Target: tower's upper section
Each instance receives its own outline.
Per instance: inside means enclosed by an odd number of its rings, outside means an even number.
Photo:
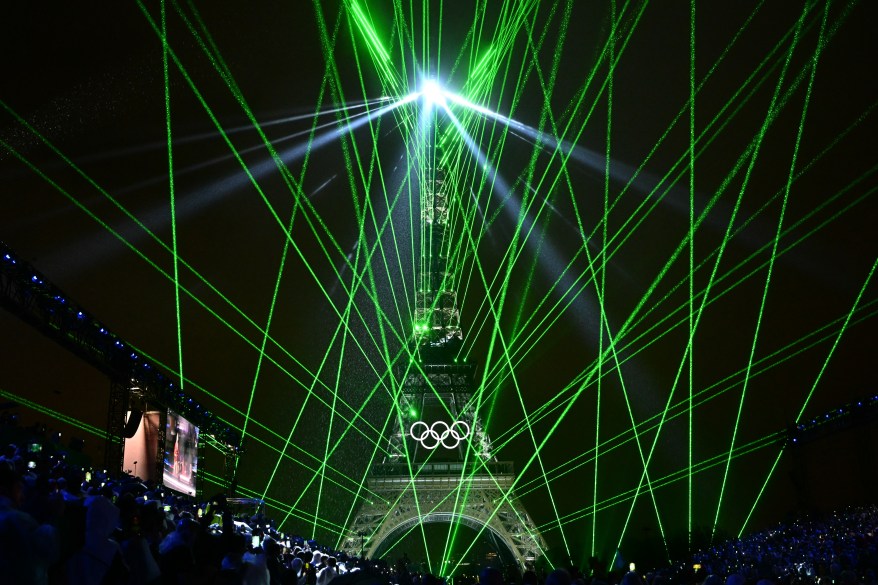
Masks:
[[[451,253],[450,214],[454,203],[446,171],[441,162],[441,153],[438,148],[426,147],[425,152],[424,176],[421,182],[420,196],[421,257],[419,266],[418,287],[416,294],[414,338],[417,348],[447,348],[456,350],[463,341],[454,275],[449,268],[449,257]]]

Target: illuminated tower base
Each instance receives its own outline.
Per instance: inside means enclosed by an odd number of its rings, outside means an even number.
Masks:
[[[478,531],[484,527],[495,543],[504,545],[515,558],[521,570],[530,567],[545,548],[545,543],[522,504],[511,495],[503,499],[515,481],[514,464],[497,460],[491,456],[491,446],[471,403],[471,387],[474,370],[472,364],[421,364],[420,371],[406,376],[400,412],[409,414],[408,418],[399,420],[389,442],[390,457],[372,467],[367,481],[369,489],[379,497],[363,504],[347,530],[348,538],[342,542],[342,550],[348,554],[375,557],[392,547],[395,542],[424,523],[462,524]],[[455,421],[462,421],[466,425],[455,425],[458,435],[448,434],[444,442],[429,450],[438,440],[426,430],[437,421],[436,431],[439,436]],[[470,435],[458,441],[467,428]]]

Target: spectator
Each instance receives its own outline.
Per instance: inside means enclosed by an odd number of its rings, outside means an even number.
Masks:
[[[119,543],[111,538],[120,514],[119,509],[108,499],[102,495],[88,497],[85,503],[86,509],[86,521],[85,544],[68,562],[68,576],[70,585],[97,585],[103,583],[122,583],[128,579],[129,570],[125,563]]]
[[[323,567],[319,572],[317,576],[317,585],[327,585],[338,576],[338,572],[336,568],[337,564],[336,558],[332,556],[325,557],[325,563]]]
[[[31,516],[20,509],[23,496],[23,483],[21,478],[8,461],[0,465],[0,576],[12,583],[42,585],[48,583],[49,568],[57,559],[59,549],[55,529],[47,524],[41,525]]]
[[[165,537],[159,546],[159,564],[165,583],[186,583],[190,579],[194,578],[197,569],[194,556],[193,547],[197,534],[197,529],[193,520],[188,518],[183,518],[178,521],[176,529]]]

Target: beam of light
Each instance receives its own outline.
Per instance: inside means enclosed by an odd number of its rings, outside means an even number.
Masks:
[[[285,115],[258,122],[262,129],[284,125],[298,121],[313,120],[332,114],[345,113],[370,107],[393,99],[387,96],[354,102],[349,102],[344,106],[333,106],[306,114]],[[77,162],[83,164],[130,157],[166,148],[166,141],[154,141],[139,145],[77,156]],[[173,142],[177,146],[212,140],[221,137],[218,131],[209,131],[175,136]],[[214,163],[231,159],[231,154],[219,158],[210,160],[177,170],[177,174],[201,168]],[[237,126],[224,127],[224,132],[228,135],[248,133],[255,130],[251,123]],[[274,140],[274,143],[284,142],[308,132],[304,131],[284,135]],[[321,128],[335,126],[338,122],[333,121],[317,126]],[[242,150],[241,152],[251,152],[264,147],[260,145]],[[140,186],[147,186],[160,178],[136,184]],[[355,118],[364,114],[360,112],[349,116]]]
[[[807,89],[805,105],[803,109],[787,183],[783,198],[764,285],[747,364],[747,370],[741,392],[735,422],[732,429],[730,452],[734,448],[750,377],[749,373],[754,357],[762,323],[762,319],[769,288],[786,209],[791,181],[795,171],[795,165],[813,80],[813,75],[816,70],[816,62],[812,70],[812,76]],[[798,44],[800,30],[808,11],[807,5],[797,20],[796,31],[787,53],[785,62],[774,91],[768,110],[770,114],[776,103],[794,52]],[[752,170],[756,162],[769,121],[767,114],[759,133],[759,139],[754,150],[740,190],[740,195],[747,189]],[[731,460],[729,459],[724,470],[714,522],[711,534],[711,541],[714,536],[720,513]],[[822,42],[826,13],[824,19],[820,37]]]
[[[661,524],[661,520],[659,520],[660,526]],[[551,495],[551,491],[550,489],[550,493]],[[591,265],[591,260],[590,263]]]
[[[161,17],[162,55],[166,133],[167,138],[168,184],[170,200],[170,218],[172,241],[172,249],[175,304],[178,363],[178,383],[180,390],[184,391],[183,357],[182,342],[182,320],[180,298],[179,263],[177,248],[177,235],[176,200],[174,184],[173,147],[172,135],[170,91],[168,61],[168,50],[165,0],[162,0],[160,5]]]
[[[810,236],[822,229],[829,223],[833,221],[842,213],[848,212],[858,203],[867,200],[878,188],[873,188],[862,195],[856,200],[850,203],[843,209],[837,212],[830,218],[825,220],[820,224],[791,244],[786,248],[785,252],[791,250]],[[844,190],[834,195],[821,203],[820,208],[828,207],[838,200],[840,196],[849,191],[858,185],[870,175],[878,170],[878,164],[871,172],[849,186]],[[765,251],[770,244],[766,244],[763,248],[752,253],[750,257],[743,260],[725,276],[721,277],[718,281],[719,282],[727,278],[736,271],[742,267],[746,266],[750,260],[758,257]],[[725,292],[718,293],[713,300],[717,300],[722,297],[743,281],[749,278],[767,264],[767,262],[756,267],[747,274],[740,278],[737,283],[732,283]],[[814,209],[805,216],[801,218],[793,225],[786,232],[791,233],[800,226],[808,221],[809,217],[815,215],[821,211],[821,209]],[[640,334],[632,343],[633,343],[649,334],[651,330],[661,325],[661,321],[651,327],[651,329]],[[549,401],[538,410],[542,410],[548,407],[564,393],[558,393]],[[632,359],[640,350],[631,350],[630,346],[623,349],[630,355],[627,359]],[[774,358],[785,350],[783,349],[761,359],[760,363]],[[678,311],[672,311],[663,319],[666,320],[673,316],[674,313]],[[737,228],[740,230],[746,229],[747,221]],[[785,358],[772,363],[777,365],[790,358]],[[652,338],[647,345],[652,343],[663,335]],[[502,433],[497,439],[504,438]],[[675,326],[671,326],[668,331],[672,330]],[[795,354],[801,353],[802,349]],[[770,200],[766,205],[770,205]]]
[[[276,212],[267,200],[264,193],[258,184],[251,169],[246,166],[240,158],[240,156],[231,144],[229,144],[230,148],[241,165],[248,180],[256,189],[268,207],[273,216],[276,221],[281,222]],[[190,87],[204,107],[206,111],[222,134],[222,128],[210,109],[186,72],[180,63],[176,55],[172,51],[171,55]],[[292,239],[288,231],[283,233],[290,241],[293,245],[297,253],[303,260],[311,275],[315,277],[315,281],[322,292],[326,293],[325,289],[314,274],[313,270],[302,255],[302,252]],[[266,139],[266,144],[272,152],[274,160],[279,163],[282,171],[286,168],[283,164],[281,157],[274,152],[270,145]],[[155,24],[152,20],[141,4],[139,4],[147,19],[155,30],[156,28]],[[229,79],[230,88],[234,91],[236,88]],[[288,173],[282,173],[282,175],[287,181]],[[298,191],[298,186],[289,185],[296,191]],[[252,115],[245,105],[245,111],[252,117]],[[223,134],[224,139],[228,142],[228,138]],[[328,253],[327,252],[321,243],[321,247],[324,249],[324,253]],[[343,148],[346,148],[344,142],[342,142]],[[334,305],[331,305],[336,312]]]
[[[0,138],[0,144],[39,175],[55,189],[96,221],[104,228],[150,265],[165,278],[173,283],[173,277],[156,264],[109,226],[102,221],[62,188],[24,158]],[[255,344],[245,337],[225,320],[185,287],[181,287],[182,291],[226,327],[255,349]],[[200,391],[242,417],[245,413],[187,377],[189,387]],[[153,363],[174,375],[178,375],[175,369],[143,349],[132,345],[132,349]],[[313,468],[305,461],[286,455],[290,461],[316,474],[319,469]],[[280,454],[280,449],[257,436],[250,434],[250,438]],[[266,356],[283,373],[299,383],[295,376],[270,356]],[[346,485],[333,478],[332,482],[341,488],[354,494],[357,499],[364,497]],[[283,440],[280,435],[259,421],[253,421],[261,428],[277,438]],[[316,462],[322,461],[309,451],[294,445],[303,455],[312,459]],[[377,441],[365,434],[360,425],[351,425],[355,430],[360,433],[369,441],[377,445]],[[240,433],[241,428],[223,417],[218,418],[225,424]],[[345,474],[332,468],[342,480],[351,481]],[[366,426],[371,426],[368,421],[363,420]],[[319,395],[318,399],[328,405]],[[371,497],[380,497],[372,492]]]
[[[695,223],[695,125],[696,88],[695,79],[695,61],[696,57],[695,48],[696,39],[695,32],[695,0],[690,0],[689,28],[690,33],[689,84],[689,159],[688,163],[689,187],[689,226],[690,232],[694,231]],[[688,350],[688,384],[689,406],[688,431],[688,465],[689,469],[687,490],[688,494],[688,547],[687,552],[692,552],[693,512],[693,462],[694,440],[694,414],[693,410],[694,386],[694,348]],[[689,339],[694,338],[695,330],[695,318],[694,313],[695,299],[695,237],[694,232],[690,239],[689,252],[689,304],[688,311]]]
[[[350,172],[350,169],[349,170]]]
[[[352,192],[356,194],[356,187],[354,183],[355,170],[353,166],[354,162],[358,165],[362,164],[355,142],[351,141],[351,150],[353,150],[353,158],[351,155],[347,143],[343,140],[342,147],[351,184]],[[372,209],[368,199],[365,200],[366,210],[361,209],[359,202],[354,198],[355,213],[358,219],[358,224],[360,227],[360,237],[363,238],[365,223],[365,212],[372,213]],[[389,356],[387,352],[386,340],[383,327],[384,321],[379,319],[379,331],[381,336],[385,358],[389,364]],[[375,282],[370,263],[366,263],[366,273],[372,285],[373,291],[375,290]],[[369,181],[362,175],[363,171],[362,166],[359,167],[363,181],[364,188],[368,193],[369,187]],[[377,310],[380,311],[377,294],[373,294],[373,301]],[[340,85],[336,79],[335,91],[340,91]],[[373,152],[373,162],[375,160],[374,156],[378,154],[376,149]],[[417,496],[415,493],[416,505],[418,505]],[[373,130],[373,142],[375,139],[375,133]]]
[[[317,496],[314,508],[315,512],[315,518],[312,528],[312,534],[317,534],[317,518],[320,512],[324,483],[326,475],[326,465],[329,461],[331,440],[334,421],[335,423],[335,407],[338,400],[338,392],[343,368],[342,367],[345,355],[347,335],[343,335],[338,360],[332,406],[330,410],[329,420],[326,426],[326,431],[324,444],[323,463],[320,468],[319,473],[314,477],[319,477],[319,482]],[[345,322],[349,321],[353,300],[351,296],[343,318]],[[303,495],[306,490],[302,490]]]
[[[751,377],[778,365],[825,341],[828,337],[822,337],[784,357],[780,357],[783,353],[791,350],[799,341],[782,348],[760,359],[754,365],[758,364],[763,366],[763,369],[755,372],[751,370]],[[833,221],[837,218],[839,213],[843,213],[852,209],[858,203],[866,200],[878,190],[878,186],[871,189],[852,202],[844,209],[839,211],[832,217],[826,220],[788,246],[785,252],[791,250],[810,236],[816,233],[822,229],[829,223]],[[717,293],[711,301],[711,303],[722,298],[725,294],[733,289],[742,282],[748,279],[767,265],[767,261],[755,267],[747,274],[742,277],[736,282],[731,284],[725,292]],[[742,260],[737,267],[730,270],[731,271],[717,280],[719,282],[723,281],[736,271],[747,264],[751,259],[756,258],[762,255],[771,244],[767,244],[763,248],[752,253],[750,258]],[[627,346],[622,348],[628,355],[630,360],[646,347],[632,350],[630,346],[639,339],[644,337],[650,333],[653,329],[661,325],[661,322],[656,324],[648,331],[644,332]],[[821,207],[828,207],[838,200],[839,197],[853,188],[862,182],[863,177],[860,181],[856,182],[841,192],[829,198],[821,204]],[[787,229],[787,234],[791,233],[808,220],[810,216],[816,215],[822,209],[814,209]],[[536,414],[539,414],[542,410],[547,415],[552,414],[548,407],[557,408],[557,405],[553,406],[553,403],[565,393],[563,391],[558,393],[538,410]],[[717,385],[726,381],[730,381],[736,376],[742,376],[746,370],[746,366],[736,373],[731,374],[724,379],[707,388],[699,394],[706,392],[711,392]],[[654,337],[648,342],[647,346],[663,336],[665,334],[660,334]],[[511,430],[494,438],[499,440],[510,434]],[[671,311],[664,319],[669,319],[674,313],[679,312],[680,308],[675,311]],[[826,325],[810,335],[816,335],[830,325]],[[737,229],[746,229],[747,221]],[[871,175],[878,171],[878,164],[873,169]],[[667,331],[674,329],[677,325],[672,325]],[[572,382],[567,388],[572,388],[574,384]],[[502,449],[503,443],[497,448]],[[706,296],[702,292],[700,296]],[[704,310],[702,305],[700,311]],[[807,336],[801,340],[806,340]],[[661,415],[655,415],[655,418]],[[769,201],[766,206],[771,203]],[[703,304],[707,301],[702,301]],[[770,364],[766,366],[763,364]]]
[[[39,413],[60,421],[73,427],[93,435],[101,439],[106,439],[119,441],[119,437],[108,437],[107,432],[105,428],[100,428],[55,410],[49,407],[35,402],[25,397],[0,388],[0,398],[13,402]]]
[[[370,18],[368,18],[356,0],[346,3],[352,11],[355,18],[356,23],[367,40],[371,51],[376,55],[384,62],[390,62],[390,56],[388,52],[384,47],[379,36],[375,30]]]
[[[809,166],[821,158],[822,158],[823,153],[824,155],[827,151],[831,149],[831,145],[824,150],[825,151],[813,159],[809,165]],[[856,122],[850,127],[849,127],[848,131],[852,128],[857,126],[858,122]],[[841,193],[837,193],[833,198],[834,199],[841,195]],[[728,233],[724,241],[728,241],[729,237],[730,237]],[[723,247],[722,248],[721,246],[719,251],[721,257],[722,253]],[[739,232],[744,228],[740,227],[735,231]],[[755,217],[759,213],[761,212],[756,212],[753,217]],[[748,224],[750,220],[744,223],[746,224],[744,225]],[[731,229],[731,221],[730,223],[729,230]],[[862,115],[858,120],[858,121],[862,119]],[[751,257],[755,257],[755,253],[754,255],[751,255]],[[813,212],[809,214],[810,215],[814,214],[813,213]],[[714,275],[716,271],[714,268]],[[714,280],[712,276],[711,281]],[[645,335],[645,333],[644,333],[640,335]],[[824,204],[821,204],[821,208],[822,206]],[[715,269],[716,267],[718,265],[715,265]],[[767,207],[768,203],[766,203]],[[667,318],[666,316],[665,319]]]
[[[628,175],[631,177],[628,182],[628,185],[632,185],[631,184],[636,176],[641,173],[642,170],[647,160],[651,157],[658,145],[661,141],[661,139],[653,148],[646,160],[642,163],[640,167],[634,175]],[[732,46],[740,33],[740,30],[736,35],[732,42],[729,45],[721,56],[719,60],[714,65],[711,69],[708,75],[709,76],[714,70],[717,65],[722,59],[725,55],[728,50],[729,47]],[[674,123],[676,123],[677,118],[679,118],[682,113],[686,111],[686,108],[684,107],[672,123],[671,125],[672,127]],[[600,165],[598,164],[593,165],[595,169],[600,168],[605,164],[601,160]],[[573,146],[570,147],[565,149],[565,153],[566,152],[572,153],[577,151],[572,151]],[[732,103],[736,103],[735,100],[734,96],[730,99],[728,103],[730,104]],[[534,132],[530,135],[537,136],[538,141],[539,139],[539,134],[538,134]],[[576,202],[575,198],[572,200],[574,205],[574,209],[576,209]],[[749,18],[752,19],[752,18],[755,13],[755,10],[750,16]],[[702,81],[702,85],[706,82],[707,78],[707,77],[703,80]],[[727,119],[723,124],[723,128],[728,122]],[[720,119],[719,113],[715,119]],[[621,193],[617,199],[617,202],[620,198],[621,200]],[[781,45],[778,45],[780,44],[776,45],[775,50]],[[663,137],[667,135],[667,131],[663,136],[662,141],[663,139],[665,138]],[[739,103],[739,108],[741,107],[740,102],[736,102]],[[597,159],[597,155],[593,155],[595,159],[596,157]],[[619,168],[618,164],[614,167]],[[654,187],[652,190],[656,190]],[[646,200],[645,198],[644,202],[644,204]],[[614,236],[614,240],[615,238],[617,236]],[[578,215],[577,213],[577,217],[579,217]],[[626,223],[627,225],[627,221],[626,219]],[[551,138],[548,139],[551,140]],[[758,11],[758,6],[757,9]],[[755,71],[754,74],[755,76]],[[706,129],[705,132],[707,131]],[[627,190],[627,185],[626,188]]]
[[[740,164],[736,165],[736,169],[741,166],[748,155],[750,149],[748,149],[748,151],[744,153],[740,159],[739,158],[739,163]],[[798,84],[793,84],[793,87],[790,88],[787,93],[784,100],[781,100],[785,103],[786,99],[791,95],[797,85]],[[845,132],[846,134],[851,128],[856,127],[856,126],[863,117],[863,115],[861,115],[857,122],[855,122],[852,126],[848,128]],[[734,97],[733,95],[732,97],[728,103],[729,104],[733,102],[735,99],[736,94],[737,96],[737,91]],[[716,198],[715,198],[711,201],[711,205],[715,203],[716,202]],[[779,44],[775,45],[775,50],[781,45]],[[681,110],[680,114],[678,114],[678,118],[682,113],[686,110]],[[703,132],[707,132],[711,125],[708,125],[708,129],[707,129]],[[787,36],[792,34],[792,29],[788,34]],[[720,251],[720,256],[723,248],[721,246]],[[819,156],[815,158],[815,161],[821,157]],[[728,123],[727,121],[723,123],[723,126]],[[837,30],[837,24],[834,28],[834,30]],[[635,176],[639,173],[640,169],[639,168],[638,173],[635,173]],[[731,229],[731,225],[729,225],[728,229]],[[872,108],[870,108],[869,111],[870,113]],[[833,143],[837,143],[837,138],[835,142]],[[755,73],[750,77],[752,78]],[[641,164],[641,170],[642,168],[643,164],[642,166]],[[729,181],[725,181],[727,182],[723,184],[725,184]],[[702,81],[703,85],[704,81]],[[730,224],[733,222],[729,222]],[[682,156],[681,159],[682,161]],[[629,183],[630,185],[630,180]]]
[[[214,54],[208,54],[211,61],[226,81],[230,88],[237,96],[240,103],[244,107],[245,111],[251,119],[255,128],[263,138],[266,145],[272,154],[273,158],[278,159],[279,157],[265,137],[262,132],[255,120],[252,114],[247,107],[239,90],[232,77],[230,72],[223,62],[218,50],[213,43],[211,38],[208,32],[202,22],[202,29],[204,30],[204,34],[208,41],[214,49]],[[292,228],[292,222],[296,212],[298,208],[298,202],[303,201],[301,198],[297,198],[297,204],[293,210],[293,217],[290,221],[290,226],[285,233],[289,234]],[[194,30],[186,17],[181,12],[181,15],[190,27],[190,29],[197,38],[198,35]],[[288,184],[293,192],[299,191],[297,190],[299,189],[288,180]],[[333,393],[333,403],[338,399],[337,388]],[[285,241],[285,253],[288,246],[291,242],[289,236]],[[285,180],[292,178],[288,174],[288,172],[282,172],[282,174]],[[315,124],[311,132],[310,141],[313,141],[313,134],[315,130],[316,126],[316,118],[315,120]],[[190,6],[195,14],[196,18],[198,18],[198,14],[194,7],[190,1]],[[205,44],[199,38],[199,42],[205,50],[206,53],[207,51]],[[278,167],[283,171],[287,171],[286,166],[282,164]],[[251,397],[250,399],[252,404],[253,395],[255,391],[255,381],[254,384],[254,388],[251,392]],[[347,329],[349,327],[347,324],[347,319],[343,318],[342,322],[344,322]],[[323,479],[323,467],[321,467],[321,486]],[[359,241],[359,245],[365,243],[362,239],[362,233]],[[353,299],[354,291],[349,291],[350,298]],[[306,166],[303,166],[302,173],[304,177],[305,170]],[[311,223],[309,219],[307,215],[304,217],[308,220],[309,226]],[[321,88],[321,99],[323,94],[323,85]],[[285,450],[289,443],[289,437],[287,443],[284,448]],[[298,184],[301,184],[303,178],[300,178]],[[347,429],[341,434],[343,435],[347,433]],[[307,205],[308,200],[304,198],[304,201]],[[339,275],[339,282],[341,281],[341,277]],[[362,349],[357,342],[358,347],[362,350]],[[358,315],[362,316],[357,310]],[[311,225],[312,230],[315,228]],[[271,480],[270,478],[269,485],[270,485]],[[317,235],[316,231],[314,235]],[[257,372],[257,378],[258,376],[258,370]],[[348,122],[350,119],[348,117]],[[359,252],[359,247],[357,249]],[[367,268],[369,266],[367,263]],[[272,474],[273,479],[274,474]],[[351,306],[349,303],[349,307]],[[383,332],[382,337],[383,339]],[[374,388],[373,393],[374,395]],[[200,23],[200,17],[199,20]],[[322,494],[322,488],[321,491]]]
[[[462,140],[466,143],[474,157],[489,175],[502,193],[508,192],[508,187],[495,168],[487,162],[487,158],[457,118],[446,105],[442,105],[446,114],[457,129]],[[502,353],[508,357],[508,348],[500,330],[495,326],[487,360],[490,361],[495,339],[500,341]],[[527,215],[514,199],[516,206],[506,206],[510,214],[517,217],[521,225]],[[479,412],[481,408],[479,401],[484,387],[484,379],[483,379],[476,397],[475,411]],[[558,512],[550,485],[546,481],[546,488],[556,516]],[[537,445],[536,438],[531,431],[531,438],[536,448]],[[528,418],[527,411],[522,402],[521,403],[526,420]],[[543,467],[542,458],[538,456],[539,466]],[[500,308],[494,308],[495,315],[499,315]],[[490,417],[490,413],[484,422],[487,427]],[[533,244],[533,240],[527,237],[526,242]],[[528,230],[528,234],[533,228],[534,221]],[[501,297],[498,304],[502,307],[503,301]],[[518,390],[519,400],[523,401],[519,390]],[[517,206],[517,211],[511,208]],[[566,535],[564,539],[566,544]]]
[[[868,194],[867,194],[865,195],[864,196],[864,197],[868,197]],[[818,225],[818,228],[815,229],[820,229]],[[830,220],[832,219],[828,220],[826,221],[832,221]]]
[[[594,473],[592,494],[591,543],[591,556],[595,555],[597,531],[597,510],[600,444],[600,435],[602,363],[599,364],[595,403]],[[602,221],[600,260],[600,283],[595,285],[598,291],[601,313],[598,340],[598,355],[604,355],[605,330],[608,341],[613,338],[606,315],[604,303],[606,291],[606,277],[608,261],[608,237],[607,221]],[[609,208],[610,180],[612,167],[611,162],[614,73],[616,68],[610,67],[607,73],[607,105],[606,150],[604,176],[603,218],[608,218]],[[632,412],[614,348],[613,355],[616,365],[633,429],[636,427]],[[608,57],[610,64],[615,61],[615,35],[612,31],[608,36]],[[616,1],[610,0],[610,13],[611,31],[616,29]],[[638,439],[637,446],[644,472],[647,473],[647,464],[644,459],[642,449]],[[585,241],[582,248],[588,253],[588,245]],[[591,277],[597,282],[597,274]],[[588,266],[593,266],[590,257]],[[656,505],[656,512],[658,517],[658,509]],[[534,149],[535,155],[538,149]],[[661,522],[659,517],[659,527]]]
[[[805,353],[825,343],[837,335],[843,326],[847,316],[842,316],[834,322],[820,328],[776,351],[760,359],[757,363],[761,368],[752,372],[753,376],[764,374]],[[657,413],[637,424],[636,429],[618,432],[614,437],[605,438],[599,447],[605,455],[616,451],[634,440],[637,435],[648,435],[658,428],[658,420],[663,413]],[[742,376],[746,369],[742,369],[696,392],[693,408],[697,410],[706,404],[736,389],[741,384],[734,379]],[[557,481],[571,473],[593,462],[595,450],[594,448],[578,454],[567,461],[559,464],[548,472],[551,481]],[[688,414],[688,396],[669,406],[666,423]],[[535,478],[521,484],[516,492],[520,498],[541,488],[542,478]],[[871,309],[871,313],[863,314],[857,319],[857,323],[866,321],[878,314],[878,299],[859,307],[860,312]],[[496,452],[502,452],[506,443],[496,444]],[[838,329],[832,330],[833,324],[839,324]]]
[[[351,298],[353,298],[353,292],[351,292]],[[337,393],[334,393],[334,396],[337,397]],[[359,241],[362,243],[362,240]],[[288,437],[288,441],[289,443],[289,439]],[[376,447],[377,449],[377,445],[376,443]],[[322,477],[321,480],[322,482]],[[303,495],[305,494],[300,494]],[[350,428],[349,426],[348,428]],[[380,231],[379,232],[380,234]],[[376,387],[377,389],[377,386]],[[373,391],[374,393],[374,390]],[[345,432],[346,434],[346,431]],[[291,434],[292,436],[292,433]],[[344,433],[343,434],[344,436]]]
[[[816,389],[819,384],[828,365],[836,350],[843,335],[846,331],[853,315],[856,311],[859,304],[878,267],[878,257],[876,257],[855,299],[853,304],[837,334],[830,349],[825,358],[796,418],[795,424],[799,424],[804,413]],[[774,472],[783,452],[783,450],[778,456],[768,473],[760,491],[738,533],[738,539],[743,534]]]
[[[592,265],[592,261],[589,261],[589,264]],[[586,241],[586,246],[588,245]],[[587,253],[587,249],[586,247],[586,251]],[[608,158],[607,160],[609,160]],[[660,520],[659,521],[660,523]]]
[[[264,193],[255,178],[252,170],[244,164],[239,155],[232,145],[229,143],[230,148],[238,161],[239,161],[249,182],[254,186],[268,207],[274,218],[277,222],[281,222],[276,212],[267,200]],[[188,75],[175,54],[171,51],[171,55],[190,87],[204,107],[206,111],[222,134],[222,128],[210,109]],[[305,263],[306,267],[320,289],[326,295],[325,289],[314,273],[313,269],[304,257],[301,250],[292,239],[291,234],[285,230],[284,234],[293,246],[296,252]],[[266,139],[266,144],[272,152],[273,158],[279,165],[282,171],[286,169],[280,156],[275,153]],[[142,11],[155,30],[155,24],[140,4]],[[360,345],[356,338],[353,339],[361,349],[368,360],[368,355]],[[231,89],[236,90],[231,79],[227,80]],[[337,308],[332,304],[330,298],[330,305],[335,313],[339,314]],[[286,181],[289,177],[287,172],[283,172],[282,175]],[[320,244],[325,254],[329,255],[323,243]],[[290,185],[293,190],[298,192],[298,186]],[[252,115],[245,105],[245,110],[252,119]],[[361,312],[357,309],[357,314],[362,318]],[[342,142],[343,149],[346,149],[346,144]],[[350,166],[348,168],[350,176],[352,176]],[[228,138],[223,135],[224,139],[228,142]],[[375,366],[370,362],[374,370]],[[414,99],[415,95],[410,98]]]
[[[271,139],[270,144],[274,146],[282,145],[304,136],[309,137],[308,141],[298,143],[288,149],[285,161],[288,164],[299,160],[310,154],[310,144],[314,139],[312,135],[315,129],[320,130],[330,129],[322,135],[321,146],[332,142],[332,136],[338,134],[339,122],[335,120],[313,125],[310,129],[302,130]],[[235,160],[237,155],[243,155],[265,151],[267,147],[267,138],[260,143],[244,148],[236,148],[234,153],[228,153],[204,159],[176,170],[176,176],[181,177]],[[142,189],[159,183],[164,180],[163,175],[130,184],[118,191],[120,194]],[[368,112],[361,112],[345,118],[349,120],[363,121],[357,127],[366,123],[364,118],[368,116]],[[223,134],[218,131],[210,134],[210,138],[221,138]],[[175,138],[173,143],[180,145],[184,142],[179,139]],[[250,130],[260,132],[251,125],[245,128]],[[234,132],[227,132],[223,128],[223,133],[228,137]],[[212,202],[213,198],[202,202],[203,205]]]
[[[786,430],[781,430],[769,434],[737,447],[732,458],[737,459],[763,449],[782,444],[786,436]],[[619,492],[602,500],[599,504],[598,512],[621,504],[635,501],[638,496],[636,487]],[[685,484],[688,480],[689,470],[687,464],[655,480],[655,488],[659,489],[681,482]],[[723,464],[728,453],[723,452],[702,460],[695,462],[693,469],[695,475],[708,471]],[[562,518],[562,525],[569,524],[592,514],[591,506],[589,505],[569,513]],[[558,527],[551,523],[545,523],[536,528],[541,531],[547,531]],[[783,452],[782,448],[778,451]]]
[[[626,321],[625,324],[620,331],[625,332],[635,316],[640,310],[644,302],[652,293],[656,285],[663,277],[666,274],[670,264],[667,262],[661,271],[647,291],[647,293],[641,300],[638,305]],[[680,253],[688,244],[688,236],[679,245],[669,260],[669,262],[673,262]],[[693,225],[696,229],[703,219],[703,213]],[[562,414],[562,418],[566,414],[570,407],[571,401]],[[526,467],[534,461],[532,456]],[[581,392],[582,388],[576,392],[576,396]],[[549,434],[551,435],[551,430]]]
[[[351,160],[349,156],[347,148],[344,142],[342,144],[345,154],[345,159],[348,166],[348,170],[352,181],[353,179],[353,170],[351,166]],[[358,217],[363,217],[359,208],[356,199],[354,202],[357,207],[356,213]],[[336,91],[340,90],[336,79]],[[354,153],[356,157],[356,148],[354,144]],[[369,272],[370,277],[371,279],[371,272]],[[369,184],[364,182],[366,186]],[[362,222],[358,222],[362,226]],[[352,189],[354,186],[352,182]],[[359,159],[356,160],[359,162]],[[374,134],[373,137],[374,140]],[[417,496],[416,499],[417,502]]]
[[[288,516],[292,516],[305,523],[311,523],[316,519],[320,528],[332,534],[345,535],[345,527],[331,521],[325,518],[317,517],[313,513],[293,507],[287,502],[268,497],[264,498],[259,498],[259,492],[245,484],[238,484],[238,492],[245,497],[255,498],[263,500],[266,506]],[[206,481],[223,489],[227,489],[227,483],[225,479],[209,472],[205,471],[203,477]],[[282,525],[278,524],[278,529],[282,529]],[[200,469],[198,473],[203,473]]]
[[[356,120],[350,121],[334,128],[302,144],[278,151],[279,158],[287,165],[320,148],[337,141],[343,136],[351,133],[378,118],[417,99],[418,93],[412,93],[378,109],[358,116]],[[246,186],[251,180],[247,174],[235,173],[219,180],[200,189],[199,193],[212,193],[214,198],[223,197]],[[275,171],[277,162],[273,156],[248,166],[249,175],[257,179],[264,178]],[[236,156],[243,151],[236,150],[232,156]],[[261,145],[254,148],[262,149]]]

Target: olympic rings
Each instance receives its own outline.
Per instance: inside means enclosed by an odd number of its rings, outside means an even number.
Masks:
[[[458,447],[462,441],[466,440],[469,436],[471,431],[470,426],[464,421],[457,420],[450,425],[443,421],[437,421],[429,425],[422,421],[418,421],[412,424],[409,433],[412,439],[418,442],[425,448],[429,450],[436,449],[440,444],[446,449],[453,449]],[[423,429],[416,434],[415,428],[419,425],[423,425]],[[455,441],[451,445],[451,439]]]

